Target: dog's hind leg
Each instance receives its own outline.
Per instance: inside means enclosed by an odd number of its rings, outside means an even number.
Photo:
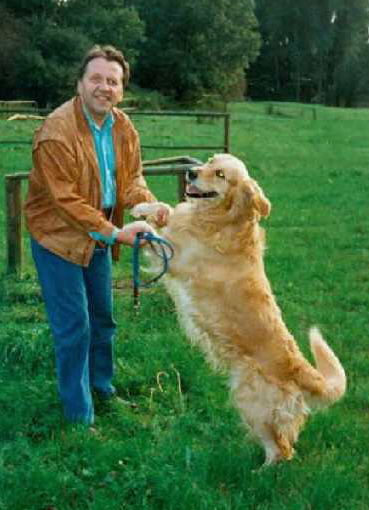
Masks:
[[[294,445],[298,438],[301,429],[310,411],[304,399],[301,391],[293,384],[283,387],[275,381],[266,377],[258,365],[249,358],[245,357],[231,364],[231,392],[235,403],[245,424],[256,438],[261,442],[264,447],[266,457],[265,464],[268,465],[281,460],[291,460],[294,454]]]
[[[267,466],[283,460],[290,460],[293,455],[293,449],[287,440],[281,435],[276,433],[272,426],[267,424],[258,427],[258,430],[254,432],[264,448],[265,452],[265,458],[264,465]]]
[[[286,424],[279,426],[279,413],[278,409],[281,405],[286,397],[281,389],[266,379],[262,373],[253,362],[246,358],[242,361],[238,361],[232,368],[231,373],[231,391],[233,399],[239,411],[243,421],[252,434],[260,441],[264,448],[266,457],[265,464],[268,465],[276,462],[280,460],[290,460],[293,456],[293,444],[297,437],[298,433],[291,433],[291,427]],[[294,421],[292,415],[290,420]]]
[[[234,395],[242,420],[253,437],[263,446],[265,453],[265,458],[264,465],[270,465],[282,460],[290,460],[293,455],[293,450],[292,446],[288,440],[274,425],[267,421],[264,421],[262,416],[255,417],[250,415],[247,408],[247,402],[239,402],[236,394]],[[269,416],[265,416],[265,419],[268,420]]]

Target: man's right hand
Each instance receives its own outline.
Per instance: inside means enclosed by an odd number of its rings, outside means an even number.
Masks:
[[[155,233],[154,229],[145,221],[135,221],[124,226],[118,233],[116,242],[127,245],[133,246],[136,238],[137,233],[142,232],[149,232],[153,234]],[[143,238],[140,242],[140,246],[144,245],[146,242]]]

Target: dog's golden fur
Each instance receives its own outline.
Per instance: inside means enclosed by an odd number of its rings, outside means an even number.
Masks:
[[[310,330],[310,345],[316,364],[316,369],[306,360],[284,323],[264,270],[263,254],[264,248],[264,232],[259,223],[260,218],[269,216],[270,203],[257,183],[251,178],[242,162],[230,155],[216,155],[204,165],[191,170],[187,189],[189,200],[172,209],[167,226],[159,233],[172,244],[175,252],[165,284],[175,303],[179,318],[190,339],[202,348],[208,359],[214,366],[224,368],[229,372],[231,391],[244,422],[265,447],[266,464],[293,457],[293,446],[311,407],[328,405],[344,395],[346,384],[345,373],[339,361],[315,327]],[[157,204],[140,204],[133,209],[134,216],[145,216],[150,222]]]

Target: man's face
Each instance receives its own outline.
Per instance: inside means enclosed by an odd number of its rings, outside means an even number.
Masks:
[[[102,124],[106,116],[114,106],[118,104],[123,99],[123,86],[122,82],[123,76],[123,70],[119,63],[113,61],[109,61],[102,57],[98,57],[90,61],[87,66],[84,75],[78,82],[78,92],[85,105],[88,109],[97,124]]]

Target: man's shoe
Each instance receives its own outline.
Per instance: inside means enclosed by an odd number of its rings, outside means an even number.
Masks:
[[[102,406],[103,407],[107,406],[109,407],[113,407],[117,406],[122,407],[124,406],[128,408],[129,407],[134,408],[138,407],[136,403],[125,400],[117,395],[116,393],[113,393],[109,396],[103,395],[99,392],[95,392],[97,398],[97,402],[96,402],[98,407]]]
[[[122,398],[116,395],[115,395],[111,397],[110,402],[114,404],[117,404],[121,406],[137,408],[137,404],[136,403],[125,400]]]

